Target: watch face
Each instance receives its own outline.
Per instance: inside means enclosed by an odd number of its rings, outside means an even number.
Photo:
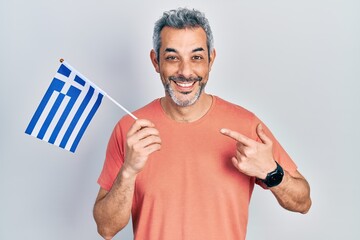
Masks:
[[[276,186],[280,184],[283,178],[284,173],[282,168],[277,162],[277,167],[273,172],[269,173],[264,181],[264,182],[268,187],[272,187]]]
[[[283,174],[279,173],[277,173],[271,176],[270,177],[268,181],[272,186],[275,186],[281,183],[283,176]]]

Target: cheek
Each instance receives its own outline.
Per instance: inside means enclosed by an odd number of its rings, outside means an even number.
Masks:
[[[203,70],[202,68],[200,72],[199,70],[196,74],[198,74],[196,75],[202,77],[203,79],[203,81],[207,81],[209,76],[209,69],[207,68],[205,69],[204,67]]]
[[[167,66],[163,64],[160,64],[158,70],[159,70],[158,73],[160,74],[161,78],[163,78],[167,76],[168,76],[168,74],[169,70]]]
[[[207,76],[210,70],[209,65],[207,64],[200,64],[196,66],[195,65],[193,69],[195,73],[199,75],[200,76],[204,77]]]
[[[175,62],[168,62],[164,60],[163,61],[162,60],[160,64],[159,67],[160,65],[160,70],[164,72],[168,72],[177,71],[177,70],[179,67],[179,63]]]

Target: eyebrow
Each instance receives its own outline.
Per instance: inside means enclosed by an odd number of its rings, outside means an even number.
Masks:
[[[204,48],[200,47],[198,48],[197,48],[191,51],[194,53],[195,52],[201,51],[205,51]]]
[[[166,47],[165,52],[173,52],[177,53],[177,51],[173,48],[167,48]]]
[[[177,53],[177,50],[173,48],[167,48],[166,47],[165,52],[172,52]],[[196,47],[193,51],[192,49],[193,54],[195,52],[201,51],[205,51],[204,48],[200,47],[197,48]]]

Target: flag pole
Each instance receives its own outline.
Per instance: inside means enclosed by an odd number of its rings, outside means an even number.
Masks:
[[[139,119],[135,116],[128,110],[116,101],[111,97],[104,91],[96,85],[90,81],[86,78],[90,83],[92,85],[99,89],[106,97],[116,105],[119,107],[129,115],[135,120]],[[62,62],[63,64],[64,60],[62,57],[60,60],[61,64]]]
[[[116,101],[106,93],[104,92],[105,94],[108,98],[110,100],[116,105],[119,107],[129,115],[135,120],[139,119],[135,116],[129,111],[124,107]]]

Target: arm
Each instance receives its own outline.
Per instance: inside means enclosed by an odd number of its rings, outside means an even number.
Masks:
[[[241,172],[249,176],[258,178],[259,179],[265,179],[268,173],[272,171],[277,167],[273,155],[273,144],[271,140],[264,132],[261,124],[259,124],[256,129],[257,135],[262,142],[258,142],[247,137],[237,132],[227,129],[221,129],[221,133],[237,141],[237,148],[236,155],[232,159],[233,165]],[[297,171],[291,174],[285,171],[284,172],[284,176],[282,182],[277,186],[270,188],[270,189],[278,201],[281,206],[288,210],[297,212],[306,213],[310,208],[311,204],[310,193],[310,189],[309,185],[303,176]]]
[[[281,183],[277,186],[270,188],[271,191],[274,195],[281,206],[286,209],[292,211],[299,212],[304,214],[308,212],[311,206],[310,187],[308,183],[304,177],[297,171],[291,175],[289,172],[284,171],[284,177]]]
[[[139,172],[143,169],[150,154],[160,149],[161,145],[161,141],[158,130],[154,128],[154,124],[146,120],[137,120],[130,129],[127,135],[126,146],[126,154],[124,162],[110,191],[100,188],[94,207],[93,213],[98,229],[99,234],[106,239],[111,239],[118,232],[126,226],[130,218],[132,204],[136,177]]]
[[[112,188],[109,192],[102,188],[100,188],[94,207],[94,211],[93,212],[95,221],[96,221],[99,234],[105,239],[112,239],[112,237],[126,226],[130,218],[132,202],[134,190],[135,181],[135,177],[125,177],[123,173],[124,171],[121,169],[115,182]]]

